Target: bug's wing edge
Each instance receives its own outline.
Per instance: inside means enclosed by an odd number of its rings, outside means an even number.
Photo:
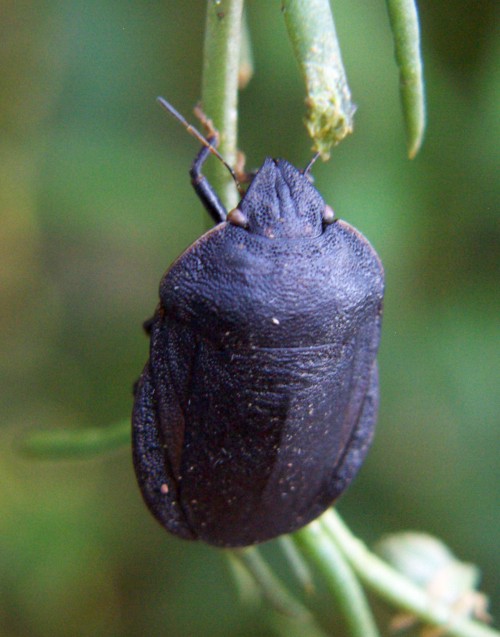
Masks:
[[[133,462],[138,482],[144,501],[156,519],[169,531],[186,539],[196,539],[195,535],[188,525],[178,498],[177,482],[173,473],[169,468],[163,444],[160,438],[160,425],[154,398],[155,394],[150,365],[148,360],[135,388],[135,398],[132,419]]]

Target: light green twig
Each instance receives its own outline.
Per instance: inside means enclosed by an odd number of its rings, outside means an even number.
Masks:
[[[293,540],[291,535],[283,535],[278,538],[279,543],[282,550],[294,575],[307,594],[312,594],[314,590],[313,576],[310,567],[301,551],[299,551]]]
[[[237,103],[242,21],[243,0],[221,0],[217,2],[208,0],[207,7],[202,88],[202,108],[220,134],[219,151],[229,165],[234,166],[236,162],[237,148]],[[238,202],[238,194],[232,177],[224,166],[218,162],[212,162],[206,171],[215,190],[228,210],[236,206]]]
[[[447,606],[433,598],[424,590],[399,573],[374,554],[358,539],[354,536],[336,512],[331,509],[321,516],[319,523],[325,532],[337,546],[363,583],[380,597],[396,607],[410,612],[425,623],[442,627],[450,637],[499,637],[500,633],[486,625],[460,616]],[[309,533],[322,536],[317,528]],[[309,532],[310,526],[303,530]]]
[[[121,421],[109,426],[99,428],[93,427],[71,430],[66,429],[59,430],[55,429],[51,430],[29,432],[20,444],[20,452],[41,459],[55,459],[86,458],[119,448],[126,445],[130,445],[130,421]]]
[[[325,532],[319,521],[314,521],[306,527],[294,533],[292,537],[301,550],[307,555],[321,573],[333,596],[342,612],[352,637],[378,637],[379,633],[369,606],[363,591],[359,583],[343,555]]]
[[[313,149],[319,152],[323,159],[328,159],[330,149],[352,131],[355,107],[352,103],[331,10],[329,0],[282,0],[285,21],[290,39],[306,85],[306,103],[307,107],[306,126],[314,142]]]
[[[420,48],[420,35],[418,15],[415,0],[386,0],[394,41],[396,62],[399,68],[400,80],[400,94],[407,136],[408,155],[410,159],[415,157],[421,147],[425,126],[425,98],[423,78],[423,67]]]
[[[258,549],[254,547],[233,550],[232,554],[243,564],[254,579],[266,599],[274,609],[283,616],[290,619],[295,623],[300,622],[301,634],[311,637],[326,637],[325,633],[309,610],[297,599],[292,595],[278,578],[274,574],[266,562],[262,557]]]

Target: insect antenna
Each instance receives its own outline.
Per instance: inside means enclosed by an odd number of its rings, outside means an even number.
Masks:
[[[316,152],[306,167],[303,171],[303,174],[307,176],[310,172],[317,159],[319,158],[320,154],[319,152]]]
[[[208,148],[211,153],[216,157],[217,157],[230,173],[240,194],[245,194],[234,170],[225,160],[215,147],[210,142],[207,138],[185,119],[167,100],[162,97],[157,97],[157,102],[171,115],[176,119],[185,127],[186,131],[199,141],[203,145]]]

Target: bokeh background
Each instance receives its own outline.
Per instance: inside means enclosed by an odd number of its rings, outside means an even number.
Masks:
[[[0,514],[0,637],[140,636],[177,637],[275,635],[266,606],[241,606],[223,552],[168,536],[147,513],[135,484],[128,447],[88,461],[43,462],[20,456],[17,446],[29,429],[104,427],[130,416],[131,388],[147,356],[147,342],[140,325],[156,306],[158,281],[169,263],[207,227],[203,210],[191,191],[187,172],[197,144],[155,104],[155,96],[164,94],[188,117],[200,94],[204,4],[201,0],[146,2],[29,0],[2,3],[0,35],[0,181],[0,341],[1,345]],[[494,174],[499,164],[498,110],[500,95],[498,4],[493,0],[420,0],[428,100],[428,131],[423,150],[414,162],[407,161],[390,32],[383,2],[335,0],[334,8],[352,92],[358,106],[355,134],[334,151],[330,163],[315,166],[316,184],[337,213],[368,235],[385,264],[388,284],[380,359],[382,399],[377,438],[362,473],[338,507],[354,531],[370,543],[386,532],[412,528],[441,536],[460,557],[481,566],[484,590],[492,596],[492,613],[500,616],[498,353],[498,189]],[[254,79],[241,95],[240,144],[252,168],[267,155],[283,157],[304,166],[311,153],[303,124],[303,90],[277,2],[253,1],[248,4],[256,67]],[[334,605],[328,599],[324,623],[337,635],[345,634]],[[279,552],[277,543],[269,543],[265,552],[272,561]]]

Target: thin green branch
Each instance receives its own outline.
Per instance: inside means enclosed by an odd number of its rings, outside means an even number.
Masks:
[[[396,62],[399,68],[400,82],[400,94],[406,130],[408,153],[410,159],[415,157],[421,147],[425,126],[425,98],[423,78],[423,67],[420,46],[420,33],[418,15],[415,0],[386,0],[394,41]]]
[[[229,165],[235,166],[237,153],[237,103],[242,21],[243,0],[221,0],[217,2],[208,0],[207,7],[202,88],[202,108],[220,134],[219,151]],[[227,209],[235,207],[238,202],[238,194],[231,176],[220,162],[213,162],[207,169],[207,173],[213,186]]]
[[[324,531],[320,523],[316,521],[293,534],[293,539],[300,548],[310,559],[322,574],[334,598],[339,605],[352,637],[378,637],[379,633],[369,606],[363,591],[351,568],[342,554]]]
[[[328,159],[330,149],[352,131],[355,107],[352,103],[329,0],[282,0],[285,22],[295,55],[305,81],[307,94],[306,101],[308,112],[306,118],[306,126],[314,142],[313,149],[321,154],[323,159]]]
[[[319,523],[324,531],[337,546],[358,576],[362,582],[379,596],[397,608],[405,610],[416,616],[425,623],[442,627],[450,637],[499,637],[500,633],[488,626],[457,615],[453,610],[431,596],[423,589],[413,583],[371,552],[360,540],[353,536],[351,532],[336,512],[331,509],[322,516]],[[316,534],[323,535],[315,530]]]
[[[312,594],[314,590],[313,576],[310,568],[301,551],[299,551],[291,536],[289,535],[284,535],[279,537],[278,541],[292,571],[296,578],[307,594]]]
[[[86,458],[119,448],[130,444],[130,420],[118,422],[110,426],[86,428],[74,430],[50,430],[29,432],[20,444],[20,452],[41,459],[55,459]]]
[[[227,558],[227,563],[230,569],[233,580],[236,586],[238,596],[243,603],[247,605],[254,605],[260,601],[261,597],[261,591],[255,579],[237,553],[237,551],[229,550],[224,553]]]
[[[326,637],[325,633],[309,610],[289,592],[282,582],[276,577],[261,555],[258,549],[254,547],[233,550],[231,554],[241,562],[252,576],[270,605],[279,613],[285,617],[291,619],[295,623],[300,622],[301,634],[308,637]]]

